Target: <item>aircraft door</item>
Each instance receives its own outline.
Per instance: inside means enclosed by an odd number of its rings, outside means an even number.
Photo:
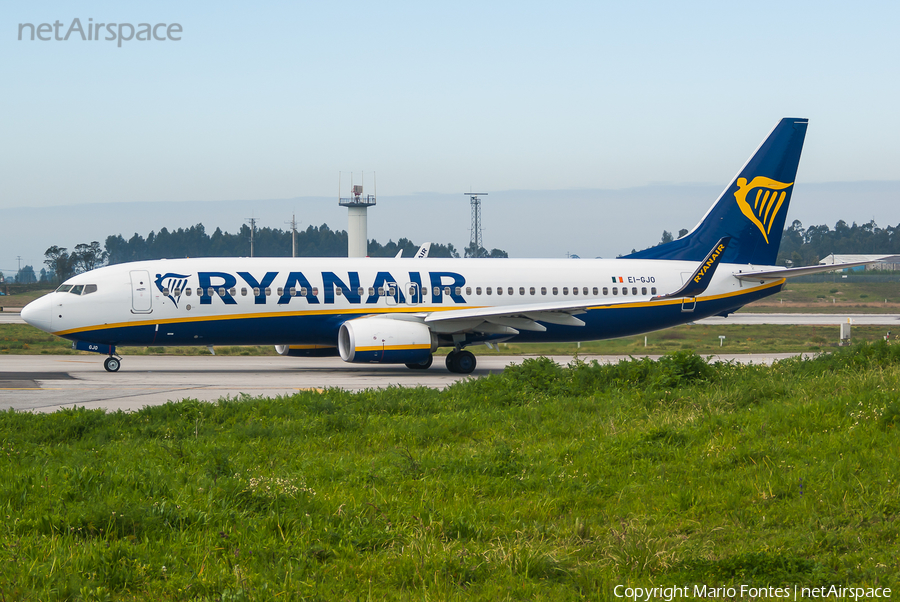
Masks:
[[[132,295],[132,313],[152,313],[152,297],[151,282],[149,272],[145,270],[134,270],[130,272]]]
[[[681,311],[684,312],[693,312],[696,306],[696,297],[687,297],[682,300]],[[681,274],[682,284],[686,284],[687,280],[694,274],[690,272],[682,272]]]
[[[409,282],[405,285],[406,299],[406,303],[409,305],[417,305],[421,299],[420,295],[421,293],[419,284],[414,282]]]

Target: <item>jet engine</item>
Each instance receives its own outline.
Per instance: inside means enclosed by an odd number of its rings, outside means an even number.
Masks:
[[[423,322],[374,317],[354,319],[343,323],[340,328],[338,338],[338,348],[342,361],[353,363],[384,363],[417,364],[428,362],[438,346],[438,338]]]

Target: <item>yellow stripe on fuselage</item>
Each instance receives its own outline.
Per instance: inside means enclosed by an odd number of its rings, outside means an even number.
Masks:
[[[52,334],[63,336],[92,331],[140,326],[231,320],[331,315],[346,314],[369,315],[399,313],[426,313],[464,309],[475,309],[492,306],[442,307],[418,307],[351,308],[337,309],[317,309],[300,311],[230,314],[165,319],[160,321],[139,321],[97,325],[57,331]],[[594,310],[628,308],[657,307],[665,305],[680,305],[685,301],[681,299],[669,299],[657,301],[646,301],[590,306],[586,310]],[[746,295],[782,285],[787,281],[783,278],[774,282],[747,290],[740,290],[716,295],[697,297],[697,302],[704,302]],[[511,314],[515,312],[515,306],[510,305]]]

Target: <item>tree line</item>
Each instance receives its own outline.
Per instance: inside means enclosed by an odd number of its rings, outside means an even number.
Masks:
[[[61,282],[75,274],[102,266],[142,260],[169,259],[188,257],[231,257],[250,256],[250,227],[245,224],[235,233],[224,232],[218,227],[210,236],[202,223],[171,231],[164,227],[158,232],[151,231],[146,238],[136,233],[127,240],[120,234],[107,237],[103,248],[98,241],[77,245],[71,253],[64,247],[52,246],[45,253],[46,268],[41,270],[40,282]],[[346,257],[348,245],[348,233],[342,230],[332,230],[325,224],[319,227],[311,226],[296,233],[296,252],[298,257]],[[290,230],[264,227],[253,231],[253,255],[257,257],[290,257],[292,253],[292,234]],[[405,237],[395,242],[391,239],[384,245],[373,239],[368,241],[368,256],[373,257],[394,257],[401,250],[406,257],[412,257],[420,246]],[[431,243],[429,257],[461,257],[453,244]],[[496,257],[508,257],[507,252],[500,250],[472,249],[471,245],[464,250],[465,256]],[[30,273],[37,280],[32,268]]]

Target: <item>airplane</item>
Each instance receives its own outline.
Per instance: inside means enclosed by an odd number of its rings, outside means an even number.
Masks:
[[[338,356],[348,363],[394,363],[416,370],[429,368],[438,347],[451,347],[445,365],[453,373],[468,374],[476,368],[476,358],[466,347],[504,342],[576,342],[628,336],[663,329],[711,316],[726,316],[749,303],[781,291],[788,277],[872,263],[866,262],[792,268],[774,266],[809,120],[782,118],[691,232],[679,239],[615,259],[485,259],[380,258],[194,258],[142,261],[103,267],[68,278],[57,290],[28,304],[20,314],[28,324],[73,341],[73,348],[105,354],[104,369],[116,373],[122,363],[116,347],[188,345],[275,345],[279,354],[290,356]]]

